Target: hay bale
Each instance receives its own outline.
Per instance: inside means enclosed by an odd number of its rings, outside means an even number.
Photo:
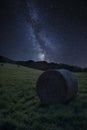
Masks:
[[[36,89],[38,95],[41,101],[41,102],[46,103],[53,103],[62,102],[66,102],[70,100],[76,96],[78,90],[78,86],[77,81],[73,75],[72,75],[70,71],[63,69],[59,69],[61,70],[52,70],[44,72],[39,78],[37,82]]]

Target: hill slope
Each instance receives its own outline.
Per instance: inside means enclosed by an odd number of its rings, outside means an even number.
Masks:
[[[37,70],[31,69],[24,67],[21,66],[19,67],[16,65],[5,64],[4,66],[0,66],[0,130],[5,130],[3,129],[10,130],[75,130],[80,129],[78,130],[83,130],[87,129],[87,73],[75,73],[75,75],[78,79],[79,85],[79,90],[78,95],[73,101],[68,104],[56,104],[48,106],[46,105],[41,105],[39,100],[37,96],[35,88],[37,79],[42,72]]]
[[[0,56],[0,64],[4,63],[8,63],[20,65],[27,67],[36,69],[46,71],[46,70],[57,69],[67,69],[73,72],[87,72],[87,68],[83,68],[76,66],[66,64],[58,63],[52,63],[54,62],[49,63],[45,61],[34,61],[30,60],[26,61],[15,61],[8,58],[4,56]]]
[[[14,63],[14,61],[4,56],[0,56],[0,63]]]

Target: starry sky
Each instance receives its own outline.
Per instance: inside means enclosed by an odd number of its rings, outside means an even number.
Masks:
[[[87,67],[87,4],[86,0],[55,0],[4,0],[0,0],[0,55],[6,56],[12,59],[17,60],[29,60],[42,61],[44,60],[50,62],[63,63],[71,65],[75,65],[83,67]]]

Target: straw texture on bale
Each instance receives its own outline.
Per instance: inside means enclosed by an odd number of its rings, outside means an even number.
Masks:
[[[50,103],[65,102],[69,101],[76,96],[78,89],[78,85],[77,81],[73,75],[72,75],[70,71],[63,69],[59,69],[61,70],[53,70],[47,71],[42,74],[41,75],[38,80],[37,83],[36,87],[37,93],[41,101],[41,102],[46,103]]]

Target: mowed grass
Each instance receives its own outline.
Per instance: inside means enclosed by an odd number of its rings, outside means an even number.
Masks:
[[[42,72],[37,70],[27,68],[22,66],[18,67],[15,65],[8,64],[4,64],[4,66],[0,66],[0,130],[78,130],[87,130],[87,73],[74,73],[78,80],[78,86],[79,86],[78,90],[78,94],[76,98],[69,103],[67,104],[59,104],[45,105],[41,105],[41,104],[36,92],[36,83],[38,78]]]

